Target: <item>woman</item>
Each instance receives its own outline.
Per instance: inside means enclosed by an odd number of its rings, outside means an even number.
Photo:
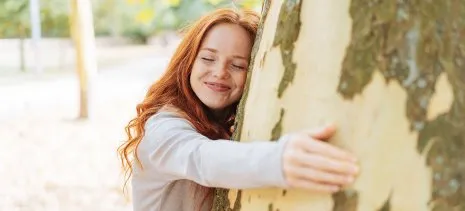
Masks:
[[[176,211],[209,210],[212,204],[213,187],[241,189],[263,187],[302,188],[315,191],[336,192],[343,186],[352,183],[358,171],[354,156],[348,153],[321,141],[330,138],[335,131],[333,126],[310,131],[288,134],[273,142],[268,141],[248,143],[233,142],[229,140],[231,133],[229,129],[232,125],[238,102],[243,92],[251,50],[258,26],[259,16],[252,11],[238,11],[231,9],[220,9],[201,18],[188,30],[160,80],[151,86],[143,102],[137,106],[137,116],[127,126],[128,141],[121,146],[119,150],[124,167],[132,176],[134,210]]]

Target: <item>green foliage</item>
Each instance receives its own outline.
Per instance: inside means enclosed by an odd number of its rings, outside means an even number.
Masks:
[[[156,8],[161,8],[159,19],[156,19],[161,21],[156,21],[156,25],[158,26],[159,30],[168,29],[176,29],[184,26],[195,20],[207,12],[219,7],[223,7],[227,5],[227,1],[221,0],[203,0],[205,1],[198,0],[196,1],[182,0],[179,5],[174,7],[170,6],[164,8],[160,6]],[[164,21],[167,17],[171,17],[171,22]]]
[[[123,5],[124,9],[120,10],[120,25],[121,27],[119,32],[125,36],[133,39],[134,41],[142,43],[146,43],[149,37],[153,34],[154,28],[153,22],[156,12],[155,6],[156,0],[124,0]]]
[[[119,18],[121,14],[119,7],[119,0],[93,0],[93,17],[94,21],[95,33],[97,36],[102,35],[108,35],[116,33],[118,29],[119,25]]]
[[[28,14],[28,0],[0,0],[0,38],[7,37],[12,37],[14,36],[19,37],[23,37],[27,36],[27,31],[29,27]]]
[[[261,5],[263,1],[264,0],[239,0],[241,1],[236,1],[240,7],[249,9],[253,9],[259,11],[260,8],[261,10]]]
[[[232,0],[91,0],[93,7],[95,32],[97,36],[104,35],[121,35],[130,37],[139,42],[146,42],[149,37],[164,30],[176,30],[188,24],[207,12],[220,7],[226,7],[232,4]],[[0,0],[0,38],[11,37],[29,36],[30,32],[29,7],[29,0]],[[69,37],[70,32],[69,25],[69,19],[70,15],[69,6],[69,0],[40,0],[41,6],[41,23],[42,35],[45,37]],[[235,4],[240,7],[255,8],[260,6],[262,0],[235,0]]]
[[[154,14],[151,20],[141,24],[137,21],[129,19],[124,25],[129,26],[124,29],[124,34],[142,41],[146,40],[148,36],[164,31],[176,30],[185,26],[197,19],[202,15],[217,8],[232,6],[232,0],[164,0],[150,1],[146,0],[144,1],[139,1],[139,5],[145,5],[135,10],[136,13],[145,10],[142,8],[147,7],[154,10]],[[237,1],[236,6],[253,8],[255,6],[260,6],[261,0],[244,0],[242,1]]]
[[[31,29],[29,10],[29,0],[0,0],[0,38],[25,37],[30,35],[30,27]],[[41,27],[43,36],[48,37],[56,37],[69,36],[69,25],[67,4],[66,1],[60,0],[40,0],[41,6],[40,16],[41,18]]]
[[[69,27],[70,20],[69,7],[70,0],[40,0],[41,4],[41,23],[42,35],[45,37],[69,37],[70,32]]]

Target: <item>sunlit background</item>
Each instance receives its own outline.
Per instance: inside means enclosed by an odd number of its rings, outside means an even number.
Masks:
[[[89,117],[82,117],[80,96],[83,88],[79,79],[78,44],[70,38],[73,18],[72,1],[82,4],[83,0],[0,0],[0,207],[1,211],[53,211],[132,210],[130,195],[124,195],[122,191],[123,180],[116,149],[125,139],[124,126],[135,115],[135,105],[142,100],[148,86],[159,77],[181,37],[180,29],[205,13],[219,7],[243,7],[261,11],[261,0],[88,0],[92,5],[91,21],[95,38],[95,54],[89,54],[96,67],[91,86],[86,88],[89,99]]]

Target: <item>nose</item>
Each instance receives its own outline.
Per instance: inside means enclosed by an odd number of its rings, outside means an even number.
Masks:
[[[227,64],[224,61],[223,63],[219,62],[215,66],[213,71],[212,74],[214,77],[222,79],[227,78],[229,77],[229,73]]]

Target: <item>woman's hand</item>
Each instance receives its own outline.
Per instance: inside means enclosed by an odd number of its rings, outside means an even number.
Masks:
[[[339,191],[341,187],[352,183],[358,173],[359,169],[356,158],[351,154],[324,141],[328,139],[334,134],[336,130],[334,126],[330,126],[312,131],[307,131],[294,134],[291,134],[283,152],[283,169],[285,178],[288,185],[292,188],[301,188],[316,191],[333,193]]]

